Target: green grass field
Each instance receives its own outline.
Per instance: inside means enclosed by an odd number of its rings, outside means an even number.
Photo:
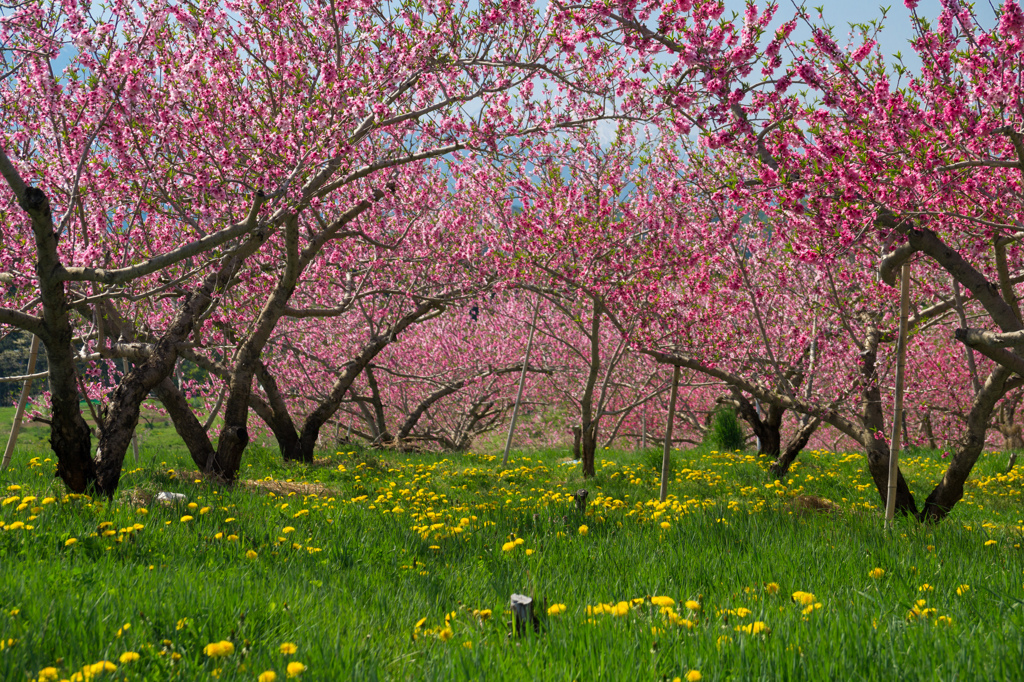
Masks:
[[[1020,679],[1024,666],[1024,512],[1020,476],[1000,476],[1005,457],[983,455],[964,502],[937,528],[902,520],[891,534],[883,532],[880,506],[858,454],[805,452],[784,485],[775,484],[754,455],[698,450],[675,453],[669,503],[657,504],[658,452],[604,452],[595,480],[584,481],[562,451],[519,453],[505,471],[492,455],[411,455],[344,448],[309,466],[285,466],[268,449],[254,449],[243,468],[247,482],[230,490],[195,480],[188,456],[159,425],[143,444],[139,465],[129,464],[113,504],[66,496],[47,451],[28,441],[0,481],[0,679],[284,680],[397,679],[686,680],[891,680]],[[908,454],[905,469],[917,495],[925,495],[944,465],[939,453]],[[534,597],[537,628],[513,637],[508,598],[515,592]],[[591,492],[585,516],[577,513],[570,494],[583,486]],[[168,507],[152,499],[158,491],[182,492],[188,500]],[[808,511],[811,495],[834,502],[832,512]]]

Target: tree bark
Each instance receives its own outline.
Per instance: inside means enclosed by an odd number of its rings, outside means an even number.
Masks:
[[[370,401],[373,408],[373,418],[376,425],[376,429],[377,435],[375,439],[374,445],[383,445],[388,443],[393,439],[387,428],[386,417],[378,383],[374,374],[372,364],[367,364],[363,369],[371,395]]]
[[[776,459],[769,467],[770,471],[779,479],[785,478],[792,463],[806,446],[810,439],[821,423],[820,418],[814,417],[798,430],[793,439],[787,446],[784,452],[780,453]]]
[[[112,395],[110,410],[101,430],[95,461],[97,491],[111,498],[117,489],[125,455],[138,421],[141,404],[152,390],[156,389],[174,371],[178,357],[178,346],[191,335],[195,321],[210,305],[216,292],[223,290],[227,286],[246,258],[257,251],[266,239],[266,233],[256,232],[248,237],[222,264],[218,269],[205,277],[200,285],[184,297],[169,328],[149,347],[147,357],[140,358],[131,371],[126,374]],[[201,469],[210,473],[210,461],[194,426],[180,411],[191,409],[183,398],[179,401],[165,391],[165,386],[161,391],[171,399],[179,417],[176,427],[184,429],[197,450],[189,452],[194,458],[207,456],[207,462]],[[135,334],[109,304],[100,310],[105,319],[104,324],[113,329],[120,329],[121,335],[125,337]],[[262,195],[257,195],[254,203],[258,206],[262,201]]]
[[[595,476],[596,471],[595,467],[596,451],[598,447],[598,422],[592,420],[586,427],[581,429],[581,447],[582,471],[585,478],[590,478]]]
[[[861,443],[866,449],[869,472],[884,505],[888,497],[888,489],[890,450],[888,442],[885,438],[886,429],[880,390],[878,386],[876,372],[877,355],[880,339],[880,334],[876,326],[870,325],[861,355],[861,371],[862,401],[860,413],[860,419],[863,429]],[[894,511],[902,515],[917,516],[916,503],[901,470],[897,469],[897,475]]]
[[[293,420],[289,412],[287,404],[275,378],[263,362],[259,360],[256,367],[256,377],[267,396],[266,403],[255,394],[250,394],[250,405],[271,429],[278,443],[281,454],[284,461],[296,461],[301,459],[299,443],[299,436]]]
[[[215,450],[206,430],[195,415],[187,400],[173,380],[168,376],[154,387],[154,393],[164,406],[173,423],[176,432],[185,444],[194,463],[200,471],[207,471],[212,465]]]
[[[929,448],[936,449],[937,445],[934,434],[931,418],[931,410],[926,408],[922,414],[921,419],[921,434],[927,442]]]
[[[589,337],[590,345],[590,364],[587,379],[580,402],[581,414],[581,450],[582,472],[585,479],[595,476],[595,468],[594,461],[597,445],[597,432],[600,415],[594,415],[594,393],[600,369],[600,321],[603,309],[599,301],[594,298],[591,314]]]
[[[49,386],[51,394],[51,446],[57,458],[57,473],[71,492],[84,493],[91,491],[96,481],[96,469],[91,454],[91,432],[81,413],[72,340],[73,336],[65,283],[61,277],[65,271],[57,250],[58,238],[53,221],[49,200],[43,191],[24,184],[5,155],[0,154],[3,174],[15,192],[19,204],[31,217],[37,257],[36,269],[42,306],[41,327],[37,332],[45,347],[49,368]]]
[[[97,490],[111,499],[118,488],[124,458],[138,422],[141,405],[151,391],[174,371],[178,358],[177,347],[191,335],[195,319],[212,303],[214,293],[224,285],[237,266],[210,274],[197,290],[185,297],[171,325],[153,346],[149,357],[136,365],[124,376],[112,395],[109,412],[101,429],[96,455]]]
[[[934,488],[926,499],[919,517],[925,521],[936,522],[944,518],[963,495],[964,485],[985,444],[985,437],[991,415],[997,401],[1005,394],[1007,382],[1012,373],[1004,367],[996,366],[986,380],[981,390],[976,396],[967,419],[967,430],[940,483]]]
[[[768,412],[762,420],[755,407],[738,388],[730,385],[730,391],[736,406],[738,416],[748,423],[758,440],[759,446],[758,454],[773,458],[778,458],[781,451],[781,425],[784,408],[774,403],[768,403]]]

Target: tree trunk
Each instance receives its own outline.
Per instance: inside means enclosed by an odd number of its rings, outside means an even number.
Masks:
[[[595,464],[596,452],[598,445],[598,422],[590,422],[587,427],[581,429],[581,447],[582,471],[585,478],[592,478],[595,474]]]
[[[807,444],[821,423],[820,418],[815,417],[801,427],[787,447],[768,468],[779,479],[785,478],[792,463]]]
[[[923,413],[921,419],[921,434],[926,441],[929,448],[936,449],[937,447],[931,420],[931,409],[926,409]]]
[[[880,334],[877,328],[872,326],[867,335],[861,357],[862,401],[860,415],[860,421],[863,432],[861,444],[866,450],[869,473],[876,486],[883,505],[885,505],[888,497],[888,486],[890,451],[889,445],[884,436],[886,430],[880,390],[877,383],[876,371],[877,353],[880,340]],[[897,469],[897,485],[895,499],[895,512],[904,515],[917,516],[916,503],[901,470]]]
[[[594,392],[600,369],[600,322],[603,309],[599,301],[594,299],[592,307],[589,336],[590,346],[590,365],[586,384],[580,401],[581,409],[581,450],[582,472],[586,479],[595,475],[594,459],[597,446],[597,431],[599,418],[594,418]]]
[[[45,347],[49,366],[49,386],[51,394],[51,446],[57,458],[57,473],[73,493],[86,493],[95,485],[96,471],[91,454],[91,431],[81,414],[74,353],[72,347],[73,332],[71,328],[65,282],[59,278],[64,269],[57,251],[57,239],[48,198],[41,190],[21,184],[16,172],[5,167],[4,175],[15,191],[20,206],[31,216],[37,256],[36,271],[38,277],[42,307],[42,328],[37,332]],[[6,166],[9,162],[5,155],[2,160]]]
[[[582,429],[578,426],[573,426],[571,430],[573,435],[573,459],[577,461],[582,461],[581,451]]]
[[[194,463],[200,471],[207,471],[212,464],[215,453],[212,443],[206,430],[196,417],[191,407],[172,379],[168,376],[155,386],[154,392],[163,405],[171,419],[177,433],[183,440]]]
[[[248,338],[237,349],[223,418],[224,424],[218,445],[214,468],[217,474],[230,483],[236,478],[249,437],[247,427],[249,403],[253,379],[259,368],[261,354],[278,322],[287,312],[288,303],[297,287],[301,273],[317,256],[326,243],[337,237],[341,229],[384,197],[386,192],[374,189],[372,197],[358,202],[322,231],[311,235],[304,249],[300,249],[298,215],[290,214],[284,220],[285,265],[273,291],[264,305]],[[311,462],[320,427],[333,415],[342,397],[332,395],[323,409],[315,411],[312,423],[308,418],[299,441],[298,449],[293,451],[301,461]],[[437,303],[430,303],[428,310],[437,307]],[[392,335],[400,331],[397,324]],[[388,187],[393,193],[394,184]]]
[[[377,381],[372,368],[372,364],[367,364],[363,371],[367,381],[368,386],[371,391],[371,404],[373,408],[373,418],[376,425],[376,433],[378,434],[373,445],[386,445],[393,439],[387,428],[386,417]]]
[[[387,333],[374,337],[365,345],[358,356],[345,365],[345,370],[335,382],[329,395],[307,416],[300,433],[299,440],[298,459],[305,462],[312,462],[320,429],[336,412],[346,394],[355,380],[367,365],[403,331],[410,326],[426,318],[430,313],[444,309],[444,305],[434,300],[420,303],[415,309],[398,320]]]
[[[281,454],[284,461],[295,461],[301,458],[299,443],[299,435],[289,412],[287,404],[280,390],[275,378],[263,362],[259,361],[256,366],[256,377],[267,396],[266,403],[255,394],[250,394],[250,405],[271,429],[278,443]]]
[[[1013,372],[998,364],[988,377],[981,390],[976,395],[968,415],[967,430],[941,481],[932,491],[926,499],[919,516],[923,521],[936,522],[944,518],[963,495],[964,485],[985,444],[985,438],[990,418],[996,403],[1006,393],[1006,383]]]
[[[173,372],[177,363],[177,347],[191,335],[194,321],[211,303],[215,291],[221,287],[224,273],[218,272],[208,276],[200,288],[182,302],[171,325],[152,347],[149,357],[138,363],[124,376],[112,395],[109,412],[101,429],[96,455],[97,490],[111,499],[118,486],[124,458],[136,428],[142,403],[153,389]]]
[[[869,444],[864,444],[867,451],[868,469],[884,506],[888,493],[888,469],[890,453],[888,442],[883,439],[872,439]],[[916,503],[901,470],[897,470],[897,484],[895,504],[895,513],[907,516],[917,516],[917,510]]]
[[[756,409],[741,391],[734,387],[730,387],[739,418],[747,422],[757,439],[759,446],[758,454],[773,458],[778,458],[781,451],[781,425],[784,409],[776,405],[769,405],[768,413],[763,420]]]

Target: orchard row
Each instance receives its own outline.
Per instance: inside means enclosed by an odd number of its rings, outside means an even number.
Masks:
[[[342,438],[459,450],[506,421],[520,385],[528,437],[544,430],[545,415],[572,423],[585,474],[593,474],[595,451],[619,437],[653,443],[664,437],[672,374],[679,376],[676,441],[701,440],[715,406],[724,403],[746,421],[779,477],[810,439],[842,436],[866,452],[866,467],[882,495],[886,486],[899,303],[897,273],[911,267],[906,439],[950,448],[949,467],[923,503],[899,480],[898,510],[936,520],[953,508],[987,439],[999,430],[1011,448],[1023,446],[1015,414],[1024,394],[1024,329],[1017,291],[1024,277],[1020,239],[1024,161],[1024,15],[1015,0],[1005,1],[990,27],[958,3],[947,3],[938,17],[920,17],[909,0],[917,67],[882,53],[876,22],[840,35],[813,13],[751,3],[740,17],[707,0],[525,4],[519,0],[397,2],[161,0],[93,6],[50,0],[14,6],[2,19],[0,278],[5,289],[0,326],[35,334],[46,348],[48,388],[42,401],[60,474],[70,491],[114,494],[143,399],[158,397],[201,472],[234,481],[255,430],[267,431],[285,458],[310,461],[319,442]],[[182,362],[201,371],[181,379]],[[82,414],[86,396],[96,434]]]

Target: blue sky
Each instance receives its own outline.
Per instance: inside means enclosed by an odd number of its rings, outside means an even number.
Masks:
[[[822,21],[834,27],[836,36],[842,45],[852,23],[866,23],[883,15],[882,7],[888,7],[884,28],[879,37],[879,41],[884,54],[891,55],[901,51],[907,66],[916,69],[920,64],[913,56],[913,50],[908,46],[913,34],[910,10],[905,7],[902,0],[895,0],[890,3],[880,3],[870,0],[811,0],[806,6],[814,21],[814,8],[822,8]],[[994,25],[996,15],[992,5],[985,0],[974,3],[976,13],[983,27],[989,28]],[[920,0],[917,7],[917,15],[934,21],[940,13],[942,8],[940,0]],[[794,4],[789,0],[778,0],[779,6],[773,26],[794,14]],[[725,0],[727,9],[741,15],[745,6],[744,0]],[[800,30],[794,35],[799,38],[807,38],[807,30]],[[763,6],[766,0],[758,0],[758,5]]]

